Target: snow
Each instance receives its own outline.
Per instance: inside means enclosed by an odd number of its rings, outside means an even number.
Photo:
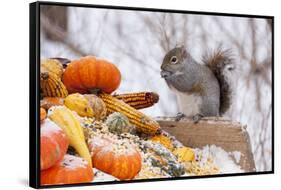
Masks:
[[[53,134],[54,133],[62,132],[62,129],[55,124],[57,123],[55,123],[49,119],[47,117],[41,124],[41,135],[48,136]]]
[[[229,153],[227,152],[223,149],[222,148],[215,145],[207,145],[200,149],[196,148],[196,152],[197,156],[198,154],[202,155],[202,159],[201,162],[202,164],[206,162],[210,157],[213,158],[214,163],[219,169],[221,174],[234,173],[240,173],[244,172],[239,165],[235,163],[231,156],[234,153]],[[237,155],[241,155],[241,153],[237,151],[236,150],[234,154]],[[238,156],[237,156],[237,160],[238,160]]]
[[[98,182],[113,181],[119,181],[119,180],[111,175],[105,173],[95,168],[93,169],[94,173],[94,180],[91,182]]]
[[[88,162],[82,158],[80,157],[75,156],[67,154],[64,157],[63,161],[61,162],[61,166],[63,166],[68,169],[70,170],[74,170],[78,168],[82,168],[80,167],[86,168],[88,164]]]
[[[241,158],[242,153],[238,151],[234,151],[229,153],[232,157],[233,155],[233,159],[234,158],[236,163],[239,163]]]

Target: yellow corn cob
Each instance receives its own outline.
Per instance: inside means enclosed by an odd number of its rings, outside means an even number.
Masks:
[[[56,123],[59,127],[63,129],[69,139],[70,143],[71,146],[77,151],[79,155],[87,161],[92,167],[92,162],[89,150],[85,141],[85,139],[83,129],[75,115],[73,114],[71,110],[70,110],[64,106],[59,106],[55,108],[54,109],[49,116],[50,119]]]
[[[150,107],[154,105],[154,104],[158,102],[159,98],[158,94],[157,94],[153,92],[139,92],[135,93],[131,93],[112,95],[116,98],[123,101],[131,106],[136,109],[140,109]]]
[[[110,114],[114,112],[119,112],[127,116],[130,121],[131,124],[135,125],[138,130],[146,134],[153,135],[157,133],[160,129],[160,127],[158,123],[151,118],[142,113],[129,105],[118,99],[108,94],[104,93],[100,93],[99,95],[102,99],[106,105],[107,109],[107,114]]]
[[[44,97],[66,97],[68,94],[66,87],[65,87],[60,78],[58,78],[55,74],[48,72],[41,72],[40,75],[40,86]]]

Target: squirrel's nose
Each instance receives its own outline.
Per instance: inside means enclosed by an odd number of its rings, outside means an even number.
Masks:
[[[166,78],[170,76],[170,72],[166,71],[163,71],[163,69],[160,73],[160,74],[162,78]]]

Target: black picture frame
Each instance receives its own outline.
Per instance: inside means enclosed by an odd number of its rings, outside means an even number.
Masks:
[[[152,8],[130,7],[120,6],[98,5],[74,3],[51,2],[43,1],[40,1],[29,4],[29,16],[30,14],[29,23],[30,55],[30,62],[29,69],[30,73],[29,84],[30,88],[29,95],[29,124],[30,122],[29,131],[29,185],[34,188],[44,188],[67,187],[80,186],[97,185],[114,184],[129,183],[144,182],[176,180],[197,179],[206,178],[223,177],[244,176],[249,175],[272,174],[274,173],[274,16],[260,15],[240,14],[228,13],[208,12],[194,11],[180,10],[160,9]],[[49,5],[73,7],[96,8],[108,9],[127,10],[139,11],[158,12],[178,13],[189,14],[208,15],[237,17],[258,18],[268,19],[272,21],[272,79],[272,151],[272,171],[267,171],[242,173],[238,173],[200,176],[180,177],[171,178],[149,179],[142,180],[120,181],[105,182],[85,183],[75,184],[53,185],[41,186],[40,183],[40,116],[40,75],[39,77],[40,69],[40,5]]]

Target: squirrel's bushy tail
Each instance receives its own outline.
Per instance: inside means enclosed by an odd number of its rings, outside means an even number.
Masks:
[[[227,70],[233,70],[234,68],[234,60],[232,57],[230,50],[223,50],[219,48],[211,54],[206,55],[203,59],[204,63],[210,68],[218,80],[218,81],[220,85],[220,115],[224,114],[229,108],[231,104],[232,98],[232,92],[230,84],[225,72]]]

